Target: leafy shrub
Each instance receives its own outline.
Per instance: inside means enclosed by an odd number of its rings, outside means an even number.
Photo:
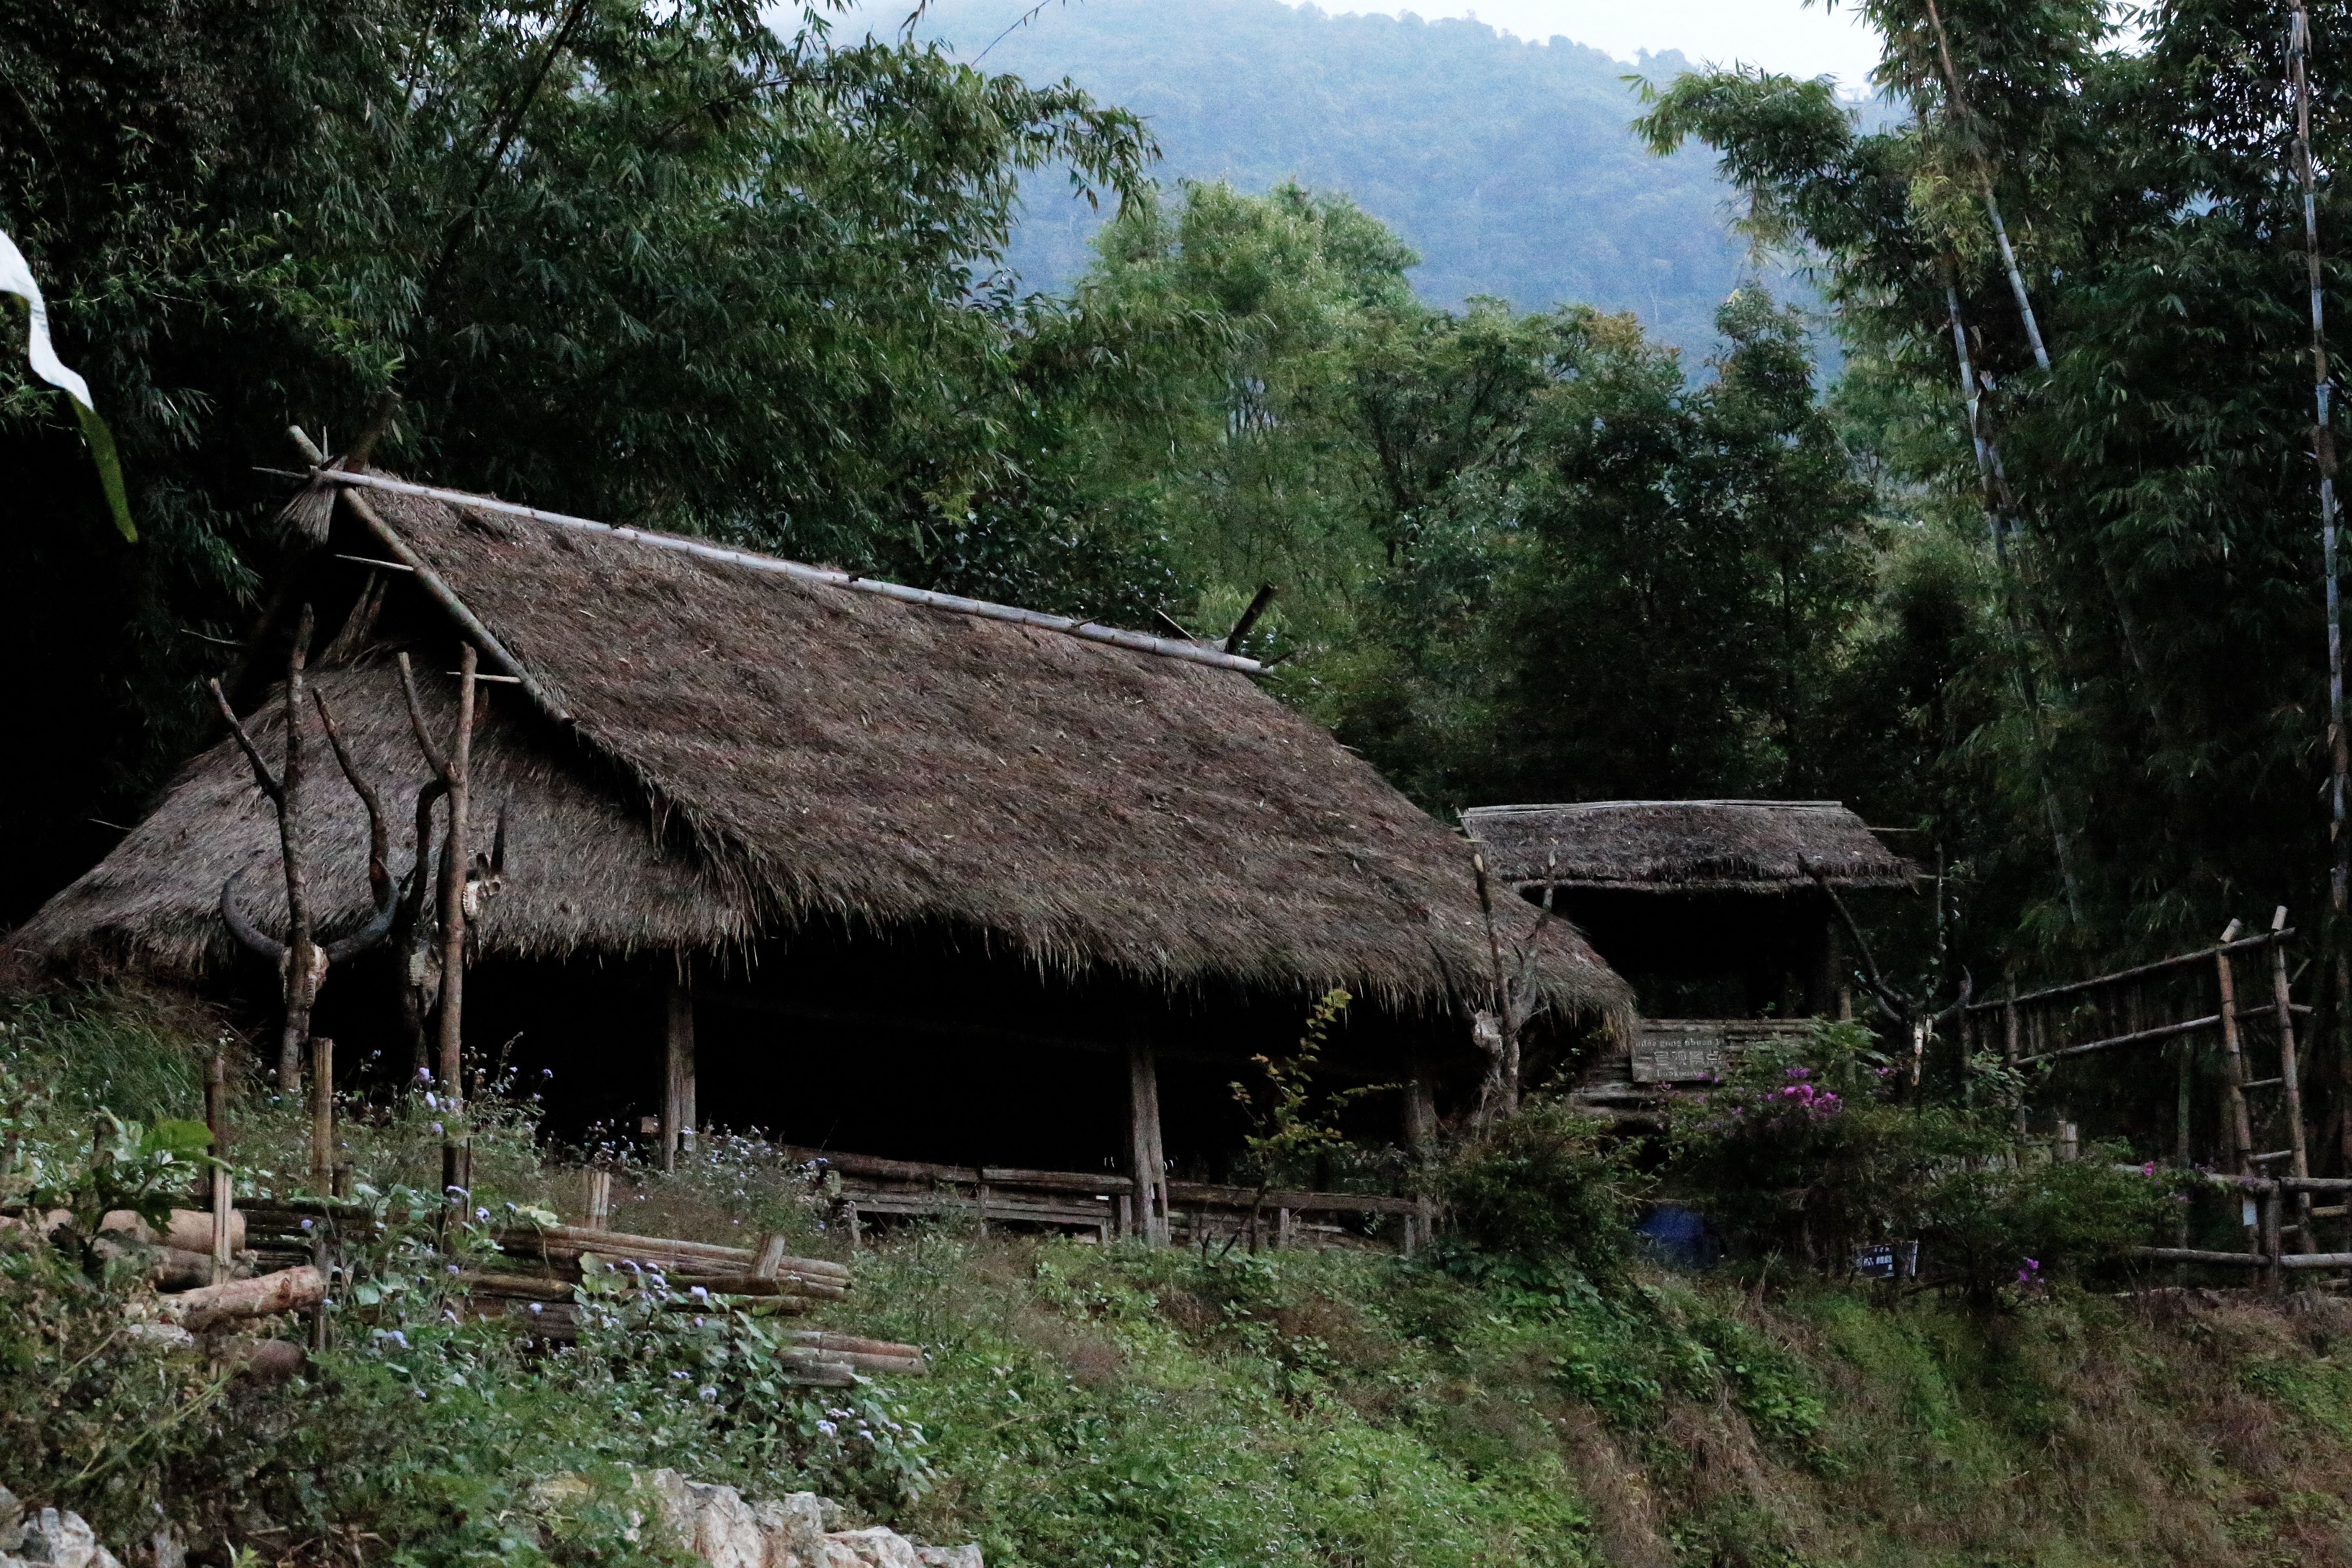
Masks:
[[[1626,1163],[1622,1142],[1609,1137],[1610,1123],[1580,1113],[1563,1101],[1536,1098],[1516,1114],[1486,1126],[1448,1154],[1433,1173],[1433,1188],[1447,1206],[1454,1248],[1495,1260],[1517,1260],[1541,1268],[1566,1264],[1593,1276],[1613,1274],[1625,1265],[1640,1180]]]
[[[1675,1111],[1668,1182],[1674,1191],[1706,1212],[1736,1248],[1752,1258],[1790,1255],[1829,1273],[1843,1272],[1856,1248],[1874,1242],[1918,1239],[1923,1274],[1982,1298],[2009,1284],[2034,1285],[2055,1274],[2095,1269],[2125,1255],[2173,1210],[2166,1181],[2116,1166],[2128,1156],[2121,1147],[2094,1149],[2072,1163],[2033,1159],[2017,1148],[2005,1110],[1991,1105],[1895,1100],[1891,1067],[1859,1024],[1823,1022],[1796,1043],[1755,1047],[1719,1086]]]

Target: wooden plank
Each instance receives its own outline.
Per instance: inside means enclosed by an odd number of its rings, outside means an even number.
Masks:
[[[824,1163],[843,1174],[925,1183],[940,1182],[967,1185],[975,1184],[980,1173],[976,1168],[896,1159],[795,1146],[784,1146],[782,1152],[796,1163]]]
[[[1111,1195],[1132,1191],[1133,1184],[1127,1176],[1110,1173],[1095,1173],[997,1167],[981,1167],[979,1177],[995,1186],[1026,1187],[1057,1191],[1083,1192],[1092,1194]]]
[[[1374,1213],[1409,1215],[1416,1212],[1418,1200],[1411,1197],[1377,1194],[1334,1194],[1288,1190],[1267,1190],[1264,1201],[1267,1208],[1288,1208],[1300,1213]],[[1258,1198],[1256,1188],[1202,1183],[1170,1182],[1167,1188],[1172,1203],[1245,1213]]]

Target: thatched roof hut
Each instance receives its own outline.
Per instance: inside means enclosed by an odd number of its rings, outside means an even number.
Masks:
[[[1587,1065],[1583,1089],[1675,1078],[1666,1063],[1720,1068],[1727,1022],[1783,1026],[1806,1016],[1851,1016],[1852,973],[1842,921],[1822,884],[1845,894],[1913,887],[1917,868],[1892,850],[1843,804],[1827,801],[1685,800],[1601,802],[1481,807],[1464,812],[1464,826],[1496,875],[1530,899],[1552,900],[1634,987],[1644,1021]],[[1686,1039],[1712,1039],[1714,1055],[1691,1058]]]
[[[1001,1043],[1055,1029],[1133,1040],[1136,1016],[1229,1058],[1295,1037],[1307,1001],[1342,986],[1390,1022],[1391,1060],[1436,1058],[1473,1071],[1465,1013],[1485,999],[1491,959],[1464,841],[1407,801],[1328,734],[1255,686],[1249,661],[1214,650],[895,588],[692,542],[621,531],[373,476],[290,595],[325,611],[312,673],[398,825],[407,823],[424,774],[392,657],[411,652],[432,721],[447,732],[461,637],[499,674],[475,750],[477,820],[505,809],[509,872],[478,929],[484,963],[691,972],[698,999],[719,982],[867,1047],[916,1028]],[[150,816],[15,935],[20,962],[114,966],[208,983],[247,969],[218,913],[225,879],[265,927],[283,921],[274,816],[226,739],[190,762]],[[316,900],[331,935],[364,919],[364,819],[331,769],[315,779]],[[1534,968],[1555,1018],[1578,1028],[1630,1018],[1630,991],[1570,928],[1552,924]],[[276,746],[277,708],[260,681],[238,696],[265,752]],[[1221,1067],[1201,1101],[1231,1108]],[[371,573],[388,585],[379,612],[367,609]],[[984,1017],[971,989],[995,987]]]
[[[1462,815],[1465,831],[1481,845],[1496,875],[1517,886],[1661,891],[1768,893],[1813,887],[1816,874],[1844,889],[1910,887],[1917,868],[1888,848],[1851,810],[1835,801],[1685,800],[1601,802],[1472,808]]]
[[[877,927],[933,920],[984,933],[1042,969],[1108,968],[1163,987],[1220,980],[1307,994],[1333,987],[1444,1013],[1488,962],[1465,846],[1323,731],[1234,670],[689,555],[637,534],[588,532],[418,496],[376,493],[373,507],[517,661],[532,684],[500,689],[479,744],[478,798],[506,803],[515,871],[480,933],[485,952],[535,955],[720,948],[832,914]],[[17,948],[194,973],[235,956],[217,912],[223,878],[246,869],[257,914],[270,915],[275,820],[226,739],[191,763],[151,816],[16,934]],[[349,637],[316,677],[375,777],[415,781],[421,773],[383,643]],[[1622,986],[1570,932],[1559,932],[1540,966],[1541,983],[1563,1008],[1601,1014],[1622,1005]],[[346,799],[320,829],[329,910],[355,921],[365,909],[363,823]],[[441,679],[429,694],[446,709],[455,682]]]

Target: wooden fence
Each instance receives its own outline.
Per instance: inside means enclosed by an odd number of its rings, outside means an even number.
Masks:
[[[2185,1215],[2179,1247],[2143,1249],[2144,1256],[2182,1263],[2222,1263],[2259,1268],[2274,1281],[2282,1269],[2352,1267],[2352,1252],[2322,1252],[2315,1222],[2346,1218],[2352,1180],[2312,1177],[2296,1025],[2313,1010],[2294,999],[2290,945],[2295,934],[2281,907],[2266,932],[2243,938],[2234,920],[2213,946],[2087,979],[1976,1003],[1960,1010],[1958,1044],[1971,1058],[1996,1055],[2012,1070],[2095,1057],[2113,1059],[2120,1071],[2136,1053],[2154,1051],[2170,1059],[2174,1089],[2172,1163],[2185,1171],[2198,1168],[2197,1110],[2200,1047],[2218,1041],[2220,1071],[2212,1076],[2211,1182],[2241,1195],[2246,1208],[2246,1251],[2223,1252],[2187,1247]],[[2061,1153],[2073,1153],[2077,1136],[2072,1121],[2061,1121]],[[2027,1129],[2027,1108],[2021,1097],[2016,1111],[2021,1138]],[[2288,1222],[2279,1210],[2290,1199],[2296,1213]]]

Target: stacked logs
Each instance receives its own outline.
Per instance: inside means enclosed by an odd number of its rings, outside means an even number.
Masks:
[[[458,1277],[469,1296],[483,1309],[529,1314],[534,1338],[561,1343],[578,1335],[574,1287],[596,1273],[623,1268],[659,1278],[688,1304],[730,1305],[759,1315],[798,1315],[846,1298],[851,1279],[847,1267],[827,1260],[786,1256],[782,1236],[768,1235],[755,1249],[564,1226],[500,1230],[495,1238],[503,1256],[495,1266],[470,1270]],[[928,1367],[918,1347],[825,1331],[790,1331],[780,1358],[791,1381],[819,1386],[849,1386],[862,1372],[923,1375]]]
[[[851,1280],[846,1265],[785,1254],[785,1237],[770,1234],[756,1249],[566,1226],[501,1229],[493,1236],[501,1256],[458,1271],[448,1282],[471,1315],[510,1314],[527,1319],[532,1340],[551,1345],[573,1342],[578,1336],[577,1287],[592,1277],[622,1270],[661,1280],[687,1310],[703,1304],[732,1306],[760,1316],[798,1316],[846,1299]],[[127,1211],[105,1217],[100,1240],[116,1249],[144,1248],[159,1296],[142,1332],[177,1342],[262,1317],[316,1311],[326,1299],[336,1257],[345,1246],[379,1237],[384,1225],[363,1205],[329,1199],[296,1197],[249,1202],[231,1213],[234,1267],[226,1278],[212,1279],[212,1214],[175,1208],[160,1232]],[[924,1374],[929,1368],[919,1347],[825,1330],[788,1331],[779,1355],[790,1380],[817,1386],[848,1386],[862,1373]],[[61,1212],[52,1215],[0,1216],[0,1227],[42,1237],[68,1218]]]

